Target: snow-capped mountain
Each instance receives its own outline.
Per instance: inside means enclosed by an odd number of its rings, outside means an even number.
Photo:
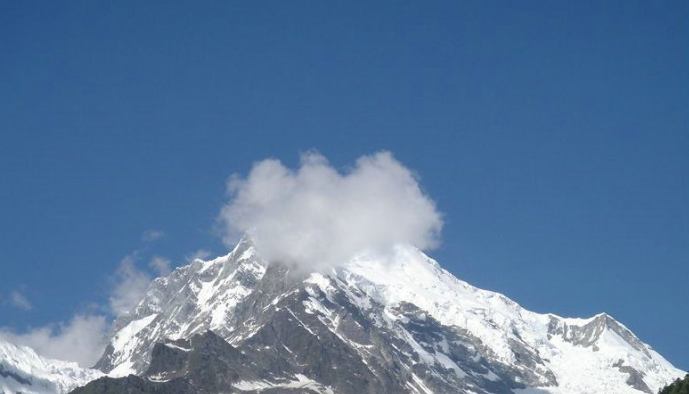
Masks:
[[[112,339],[97,367],[112,377],[134,375],[120,379],[102,379],[74,392],[87,393],[107,392],[107,388],[136,386],[144,392],[230,392],[411,393],[517,393],[566,394],[605,393],[630,394],[651,393],[683,374],[621,324],[605,313],[583,320],[529,312],[501,294],[479,289],[457,279],[417,249],[400,245],[390,257],[363,254],[329,272],[303,273],[290,271],[286,266],[261,260],[251,242],[244,240],[228,255],[208,261],[197,260],[152,283],[143,299],[133,311],[115,321]],[[206,375],[208,367],[215,371],[211,378]]]
[[[20,347],[0,340],[0,393],[47,394],[66,393],[104,375],[100,371],[82,368],[75,363],[43,358],[32,349],[24,346]]]

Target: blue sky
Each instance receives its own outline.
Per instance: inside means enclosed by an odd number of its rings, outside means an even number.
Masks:
[[[426,192],[436,201],[445,218],[441,248],[429,253],[457,276],[479,287],[504,293],[529,309],[569,316],[589,316],[604,310],[617,318],[676,365],[688,369],[689,180],[689,3],[681,1],[651,2],[377,2],[105,2],[4,2],[0,4],[0,259],[0,326],[21,330],[61,321],[106,301],[119,261],[137,248],[142,256],[164,255],[177,265],[197,250],[226,251],[212,230],[224,198],[225,181],[232,172],[246,173],[256,161],[273,156],[294,167],[301,152],[316,149],[338,167],[349,167],[357,157],[386,149],[419,174]],[[166,236],[155,242],[142,242],[142,232],[161,229]],[[12,292],[25,298],[31,309],[12,301]]]

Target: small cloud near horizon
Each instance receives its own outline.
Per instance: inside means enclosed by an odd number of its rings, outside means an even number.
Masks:
[[[102,354],[107,344],[107,335],[113,318],[127,313],[135,307],[144,295],[152,279],[148,273],[136,266],[140,259],[141,250],[135,250],[121,260],[112,279],[113,283],[107,305],[89,303],[87,310],[76,314],[69,320],[26,329],[19,331],[6,327],[0,327],[0,339],[21,346],[29,346],[42,356],[60,360],[77,362],[81,367],[92,367]],[[159,275],[168,275],[171,270],[171,260],[161,256],[153,256],[147,265]],[[14,290],[6,301],[16,307],[26,310],[32,309],[32,305],[19,290]]]
[[[92,367],[102,354],[106,345],[105,335],[109,326],[105,316],[99,315],[77,314],[70,321],[47,325],[43,327],[32,328],[22,334],[5,327],[0,327],[0,340],[4,340],[19,346],[28,346],[44,357],[75,362],[84,367]]]

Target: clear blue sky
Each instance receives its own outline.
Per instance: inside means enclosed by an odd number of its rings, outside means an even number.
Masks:
[[[338,166],[348,166],[358,156],[386,148],[421,175],[423,185],[445,214],[444,244],[431,254],[457,276],[477,286],[502,292],[531,310],[583,317],[605,310],[681,368],[689,369],[689,1],[376,2],[283,1],[199,2],[37,2],[9,1],[0,3],[0,260],[0,325],[20,329],[60,321],[106,297],[108,281],[121,258],[141,245],[140,236],[145,229],[162,229],[167,235],[145,252],[167,256],[180,265],[185,255],[203,247],[222,254],[225,250],[210,231],[223,200],[224,182],[232,172],[246,172],[254,161],[273,156],[293,166],[302,150],[317,149]],[[11,306],[6,297],[16,289],[34,305],[28,312]]]

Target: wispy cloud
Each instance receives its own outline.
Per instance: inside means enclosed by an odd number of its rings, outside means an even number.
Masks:
[[[167,276],[171,271],[171,260],[161,256],[154,256],[149,262],[149,266],[153,269],[158,276]]]
[[[151,229],[144,231],[144,232],[141,237],[142,242],[153,242],[161,239],[164,238],[165,234],[162,230]]]
[[[32,304],[23,293],[17,290],[13,290],[10,294],[9,300],[12,306],[27,311],[34,309]]]
[[[135,251],[122,259],[115,274],[113,290],[109,298],[109,306],[112,313],[117,316],[127,313],[135,307],[145,292],[152,278],[145,272],[136,266],[139,253]]]
[[[207,250],[203,249],[199,249],[185,258],[188,262],[191,262],[197,259],[205,260],[206,259],[211,255],[211,252]]]

